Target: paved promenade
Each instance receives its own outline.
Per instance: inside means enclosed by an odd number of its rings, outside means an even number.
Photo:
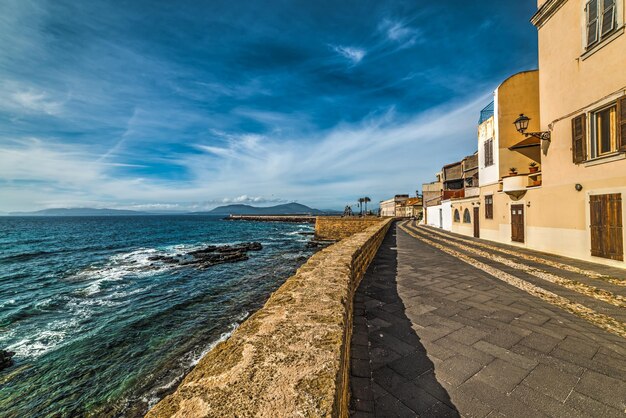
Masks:
[[[356,293],[351,367],[352,417],[499,417],[624,417],[626,408],[626,271],[515,248],[451,234],[403,221],[391,229]]]

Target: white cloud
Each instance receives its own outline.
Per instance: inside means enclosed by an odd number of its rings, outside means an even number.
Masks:
[[[17,106],[32,112],[39,112],[54,116],[58,115],[62,112],[64,103],[61,101],[53,101],[45,92],[36,92],[32,90],[22,91],[13,93],[11,96],[14,102]]]
[[[358,64],[365,56],[367,52],[362,48],[343,46],[332,46],[333,50],[342,56],[350,61],[354,64]]]
[[[31,138],[0,142],[0,211],[25,210],[64,206],[124,207],[149,210],[205,210],[224,203],[249,203],[261,205],[295,200],[321,208],[339,208],[365,193],[375,201],[397,193],[411,193],[432,178],[434,172],[443,165],[471,153],[476,149],[475,128],[476,114],[490,98],[482,96],[468,101],[445,105],[406,119],[392,111],[372,116],[368,119],[354,124],[341,124],[322,134],[282,137],[217,133],[222,141],[221,145],[196,144],[196,149],[202,152],[173,156],[170,162],[186,169],[186,180],[168,180],[148,179],[125,172],[121,176],[116,166],[124,162],[113,155],[107,163],[98,160],[100,152],[91,152],[87,145],[65,145],[46,140]]]

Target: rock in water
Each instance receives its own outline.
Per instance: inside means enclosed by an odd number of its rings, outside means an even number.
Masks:
[[[4,350],[0,350],[0,371],[13,365],[13,362],[12,357],[16,354],[13,352]]]
[[[259,251],[263,248],[261,243],[257,242],[249,242],[235,245],[215,246],[211,245],[197,250],[191,251],[186,254],[176,254],[176,256],[158,255],[149,257],[149,261],[158,261],[169,264],[189,265],[196,266],[200,268],[206,268],[217,264],[226,263],[230,263],[248,260],[247,251]]]

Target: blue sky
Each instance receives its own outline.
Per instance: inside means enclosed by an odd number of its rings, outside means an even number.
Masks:
[[[0,211],[31,210],[52,207],[103,207],[175,210],[201,210],[232,202],[266,205],[294,201],[322,208],[340,208],[367,194],[374,202],[398,193],[413,193],[443,165],[475,151],[478,112],[491,100],[492,89],[514,72],[536,68],[536,29],[528,22],[536,7],[536,0],[425,1],[359,0],[121,1],[3,0],[0,11]]]

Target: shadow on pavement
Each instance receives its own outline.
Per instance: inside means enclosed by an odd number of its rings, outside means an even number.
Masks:
[[[396,228],[392,226],[356,292],[354,305],[353,334],[351,345],[351,417],[415,417],[460,417],[459,412],[451,401],[449,395],[436,379],[434,367],[405,313],[405,307],[398,293],[397,284],[397,274]]]

